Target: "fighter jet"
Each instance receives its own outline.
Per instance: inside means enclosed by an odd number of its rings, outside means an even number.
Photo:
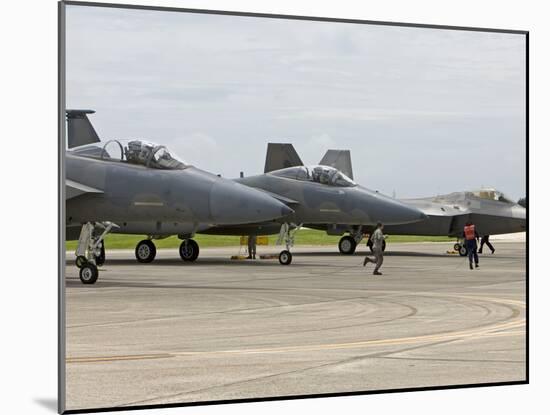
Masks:
[[[388,225],[384,227],[384,232],[388,234],[411,235],[443,236],[456,237],[457,241],[453,247],[462,256],[467,256],[467,251],[462,236],[465,223],[469,221],[475,224],[477,232],[481,235],[494,235],[521,232],[526,231],[526,209],[518,204],[498,190],[488,188],[479,190],[457,192],[439,196],[415,199],[401,199],[402,202],[419,209],[425,213],[427,217],[425,220],[412,224],[396,225]]]
[[[295,232],[303,226],[327,230],[328,233],[342,232],[340,223],[350,229],[351,236],[344,239],[344,243],[355,244],[355,238],[362,238],[363,228],[372,228],[379,221],[389,224],[401,224],[418,222],[426,217],[421,211],[414,207],[358,185],[345,172],[351,172],[351,160],[348,153],[329,151],[318,165],[304,166],[292,144],[280,143],[269,143],[266,158],[266,162],[263,174],[235,179],[238,183],[261,190],[287,204],[295,212],[278,221],[283,223],[279,230],[275,224],[256,224],[225,227],[216,227],[200,232],[212,234],[271,234],[279,232],[279,242],[286,244],[286,249],[279,253],[280,264],[287,265],[293,260],[289,249],[293,245]],[[342,168],[336,168],[330,165],[339,164]]]
[[[383,233],[401,235],[444,236],[456,237],[457,241],[453,248],[463,256],[468,255],[462,236],[464,226],[467,221],[472,221],[480,235],[493,235],[520,232],[526,231],[526,209],[513,201],[498,190],[492,189],[483,189],[472,191],[465,191],[431,197],[414,199],[398,199],[400,203],[417,208],[425,214],[425,219],[420,221],[399,224],[382,221],[385,225]],[[339,251],[343,254],[353,254],[357,245],[361,240],[361,235],[355,234],[355,227],[351,224],[339,226],[338,232],[349,232],[351,236],[345,236],[340,240]],[[348,174],[352,175],[351,165],[345,158],[335,156],[344,154],[349,158],[350,150],[329,150],[326,154],[332,154],[332,165],[336,167],[340,166],[347,169]],[[363,227],[363,234],[370,234],[372,230],[367,227]],[[366,244],[372,248],[372,244],[369,239]]]
[[[79,240],[76,252],[81,281],[86,284],[94,284],[99,276],[97,266],[105,260],[104,237],[111,231],[124,233],[149,235],[148,239],[140,241],[136,248],[136,258],[143,263],[154,260],[156,250],[151,238],[176,235],[183,240],[180,246],[180,255],[187,260],[195,260],[199,252],[199,246],[192,238],[196,232],[216,226],[223,226],[271,221],[293,213],[290,207],[266,193],[204,171],[182,161],[165,147],[142,140],[110,140],[102,143],[87,116],[95,111],[88,110],[67,110],[68,148],[65,159],[66,175],[66,240]]]

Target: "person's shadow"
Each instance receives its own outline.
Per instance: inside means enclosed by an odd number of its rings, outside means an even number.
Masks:
[[[52,411],[53,412],[57,413],[57,399],[53,398],[35,398],[34,401],[38,404],[47,409]]]

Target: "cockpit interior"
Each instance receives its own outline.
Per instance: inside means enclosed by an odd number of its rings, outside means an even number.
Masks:
[[[302,181],[309,181],[331,186],[342,187],[350,187],[358,185],[342,172],[335,168],[328,166],[322,166],[318,165],[316,166],[301,166],[291,167],[274,171],[269,173],[275,176]]]
[[[151,168],[173,170],[179,170],[184,169],[188,166],[176,156],[168,150],[165,146],[142,140],[110,140],[104,143],[97,143],[81,146],[73,149],[69,152],[84,157],[98,158],[105,160],[145,166]]]

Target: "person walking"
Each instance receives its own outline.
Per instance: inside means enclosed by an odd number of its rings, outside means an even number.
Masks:
[[[247,259],[256,259],[256,254],[257,236],[255,235],[249,235],[248,238],[248,255]]]
[[[383,223],[377,222],[376,229],[372,235],[371,240],[373,244],[372,248],[374,256],[374,259],[372,259],[367,255],[363,262],[363,266],[370,262],[376,264],[372,275],[383,275],[379,270],[382,265],[383,261],[383,245],[386,237],[383,233]]]
[[[475,262],[475,267],[478,268],[479,266],[479,259],[477,251],[477,239],[479,239],[479,236],[475,228],[475,225],[471,221],[467,221],[464,227],[463,236],[464,237],[468,255],[470,269],[473,269],[473,262]]]
[[[495,250],[495,249],[493,246],[489,241],[489,239],[490,235],[484,235],[481,239],[480,246],[478,252],[480,254],[482,253],[483,247],[485,243],[489,248],[490,249],[492,254],[494,254]]]

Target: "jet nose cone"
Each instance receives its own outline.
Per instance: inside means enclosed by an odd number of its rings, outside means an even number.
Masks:
[[[363,194],[364,208],[371,219],[373,223],[380,222],[387,225],[413,223],[427,219],[427,216],[420,210],[413,206],[404,203],[400,201],[366,189],[361,189]]]
[[[212,186],[210,197],[210,215],[216,224],[243,224],[270,221],[291,214],[293,210],[281,202],[261,191],[227,180],[219,180]]]

